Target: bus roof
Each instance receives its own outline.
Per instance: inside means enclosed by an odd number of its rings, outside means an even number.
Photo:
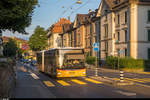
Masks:
[[[54,50],[59,49],[60,50],[73,49],[83,49],[85,48],[77,47],[60,47],[56,48],[52,48],[48,50]]]
[[[77,47],[59,47],[55,48],[51,48],[47,50],[43,50],[38,52],[39,53],[45,52],[51,50],[64,50],[73,49],[74,50],[83,49],[85,48]]]

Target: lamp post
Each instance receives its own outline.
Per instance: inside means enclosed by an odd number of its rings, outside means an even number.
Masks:
[[[79,0],[75,3],[80,4],[82,4],[82,2],[83,1]]]

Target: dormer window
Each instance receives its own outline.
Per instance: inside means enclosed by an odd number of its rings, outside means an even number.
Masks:
[[[119,4],[120,2],[120,0],[115,0],[114,3],[115,4]]]

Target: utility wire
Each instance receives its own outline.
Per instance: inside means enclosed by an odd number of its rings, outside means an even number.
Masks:
[[[84,4],[82,5],[78,8],[74,10],[76,11],[72,11],[70,15],[70,16],[77,11],[83,7],[87,4],[88,4],[90,0],[89,0]]]

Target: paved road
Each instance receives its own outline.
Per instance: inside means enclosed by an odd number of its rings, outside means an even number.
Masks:
[[[27,68],[20,64],[18,66],[18,70],[17,77],[18,75],[17,82],[17,86],[15,91],[16,97],[17,98],[143,98],[150,97],[148,94],[138,93],[136,91],[132,91],[127,89],[124,89],[124,87],[116,87],[109,85],[106,84],[100,80],[96,79],[86,78],[73,78],[57,79],[53,79],[47,75],[30,70],[32,68]],[[136,86],[128,86],[128,88],[136,89]],[[143,89],[145,90],[142,86],[141,89]],[[89,73],[92,73],[92,71],[90,72],[89,70]]]
[[[124,77],[125,81],[130,81],[138,84],[142,84],[148,86],[146,87],[150,87],[150,74],[142,74],[134,73],[124,72]],[[120,72],[119,71],[109,70],[101,68],[97,71],[99,72],[98,75],[102,77],[106,77],[111,78],[115,80],[119,80],[120,78]],[[95,75],[95,69],[88,69],[87,73],[88,73],[89,76],[91,76]]]

